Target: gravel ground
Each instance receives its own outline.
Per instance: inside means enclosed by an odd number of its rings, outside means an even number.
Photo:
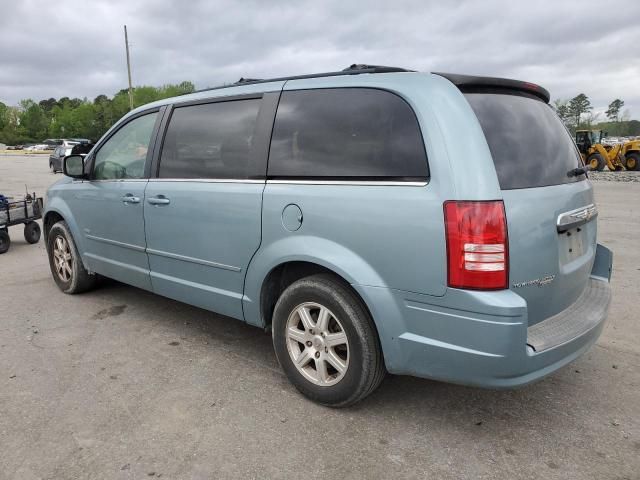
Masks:
[[[330,410],[303,399],[286,380],[276,362],[268,335],[239,322],[111,281],[87,294],[72,296],[62,294],[51,279],[43,244],[27,245],[18,226],[10,229],[13,245],[0,259],[0,479],[136,479],[147,478],[190,479],[226,478],[447,479],[640,479],[640,326],[637,303],[640,272],[640,185],[604,181],[608,174],[592,174],[599,210],[599,241],[614,250],[613,303],[603,336],[587,354],[539,383],[514,391],[489,391],[406,377],[388,377],[372,396],[349,410]],[[21,193],[25,182],[39,194],[60,175],[48,174],[45,158],[0,157],[0,192]]]
[[[640,182],[640,171],[622,171],[618,172],[604,171],[594,171],[589,173],[589,177],[592,181],[599,182],[603,181],[614,182]]]

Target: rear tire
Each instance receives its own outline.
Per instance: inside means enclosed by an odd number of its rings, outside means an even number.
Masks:
[[[634,171],[640,171],[640,154],[635,152],[631,152],[633,153],[628,153],[626,156],[625,162],[625,166],[627,170]]]
[[[10,246],[10,238],[8,232],[4,229],[0,229],[0,254],[6,253],[9,250]]]
[[[54,166],[52,162],[51,161],[49,165],[51,173],[55,174],[56,172],[57,174],[57,171]]]
[[[593,153],[595,154],[591,154],[588,158],[588,164],[591,170],[594,170],[601,171],[605,168],[606,163],[604,159],[601,154],[597,153]]]
[[[362,301],[339,279],[329,274],[317,274],[294,282],[282,294],[276,304],[273,315],[273,340],[276,356],[288,378],[301,393],[315,402],[332,407],[346,407],[358,402],[373,392],[380,384],[386,373],[381,347],[375,325]]]
[[[47,238],[47,249],[50,267],[54,280],[58,286],[64,293],[71,294],[81,293],[93,288],[96,282],[96,275],[90,273],[85,269],[70,231],[65,221],[59,221],[52,226]]]
[[[36,221],[32,221],[25,224],[24,229],[24,237],[26,241],[30,244],[34,244],[38,242],[41,236],[41,230],[39,225]]]

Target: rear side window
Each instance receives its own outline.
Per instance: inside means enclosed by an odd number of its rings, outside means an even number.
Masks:
[[[246,179],[250,176],[249,167],[250,153],[254,139],[257,118],[261,99],[248,99],[179,107],[174,110],[164,140],[159,169],[159,177],[164,178]]]
[[[272,137],[268,170],[269,177],[286,179],[299,178],[349,179],[353,178],[376,180],[388,179],[403,180],[424,180],[428,175],[427,161],[421,132],[413,110],[404,100],[392,93],[381,90],[361,88],[343,88],[291,91],[284,91],[279,103]]]
[[[548,186],[574,182],[584,180],[585,176],[569,177],[566,173],[582,164],[571,137],[560,120],[548,104],[526,94],[466,93],[465,96],[476,114],[486,137],[494,162],[500,185],[502,190]]]

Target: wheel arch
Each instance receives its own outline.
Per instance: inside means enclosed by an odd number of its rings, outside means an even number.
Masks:
[[[291,260],[279,264],[270,270],[263,280],[260,291],[260,318],[267,329],[271,324],[273,311],[278,299],[284,290],[290,285],[298,280],[312,275],[324,273],[332,275],[353,292],[356,296],[360,297],[344,277],[332,270],[320,264],[307,261]]]
[[[43,229],[45,244],[48,238],[48,235],[51,229],[54,224],[60,221],[64,221],[64,217],[56,210],[50,210],[45,213],[43,220]]]
[[[48,236],[53,225],[60,221],[65,221],[72,235],[84,267],[88,270],[88,266],[84,256],[85,248],[83,235],[73,216],[65,203],[58,198],[54,197],[46,207],[43,217],[43,229],[45,245],[48,252]]]
[[[290,237],[280,240],[258,251],[250,263],[245,280],[243,303],[244,317],[248,324],[268,328],[271,321],[271,314],[278,297],[287,286],[300,278],[318,273],[331,273],[353,292],[356,297],[360,299],[372,318],[376,322],[367,301],[353,286],[360,284],[385,287],[385,283],[376,271],[366,261],[350,250],[329,240],[309,237]],[[316,252],[322,252],[324,256],[319,256]]]
[[[318,263],[306,260],[288,260],[277,265],[270,270],[263,280],[260,290],[259,304],[260,320],[265,329],[271,329],[273,311],[278,299],[282,293],[289,285],[302,278],[317,274],[329,274],[349,290],[360,303],[371,319],[379,344],[382,345],[381,333],[373,313],[366,300],[352,285],[345,277],[334,270]],[[382,348],[382,357],[384,363],[384,349]]]

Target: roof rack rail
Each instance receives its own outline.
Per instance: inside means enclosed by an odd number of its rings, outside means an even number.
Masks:
[[[265,83],[279,81],[295,80],[336,76],[351,75],[355,75],[368,73],[372,74],[383,73],[406,72],[412,72],[416,71],[398,67],[361,64],[353,64],[348,67],[340,71],[317,73],[291,76],[279,77],[267,79],[254,79],[242,77],[240,80],[230,85],[225,85],[198,90],[191,93],[197,93],[225,88],[233,86]]]
[[[241,77],[234,85],[247,83],[251,83],[263,81],[263,79],[258,79]]]
[[[403,68],[397,67],[376,65],[360,64],[353,64],[348,67],[342,70],[342,72],[374,73],[380,73],[403,72],[411,72],[414,70],[410,70]]]

